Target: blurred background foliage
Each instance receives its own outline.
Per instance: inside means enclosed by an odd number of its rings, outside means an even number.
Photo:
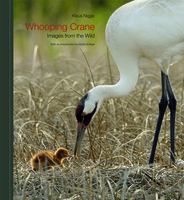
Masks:
[[[40,20],[43,22],[49,22],[49,23],[53,22],[58,23],[61,19],[65,19],[70,16],[71,16],[72,13],[80,13],[82,12],[93,13],[96,15],[97,21],[105,22],[109,16],[115,9],[124,4],[130,1],[131,0],[84,0],[86,1],[79,0],[49,0],[15,0],[14,3],[14,18],[16,23],[22,22],[22,20],[29,21]]]
[[[29,57],[33,50],[34,45],[37,44],[43,49],[43,53],[46,57],[54,55],[64,47],[53,47],[49,46],[49,42],[46,36],[46,32],[32,31],[27,31],[25,27],[25,23],[29,23],[33,22],[43,24],[61,24],[66,23],[68,24],[73,22],[87,24],[95,24],[96,27],[95,32],[96,36],[94,41],[97,48],[83,47],[92,50],[99,49],[100,45],[106,48],[104,36],[105,27],[109,17],[113,12],[115,10],[122,5],[130,1],[128,0],[71,0],[14,0],[14,42],[15,60],[26,59],[26,57]],[[90,19],[86,18],[76,18],[72,17],[72,14],[94,14],[96,17]],[[72,47],[64,46],[65,50]]]

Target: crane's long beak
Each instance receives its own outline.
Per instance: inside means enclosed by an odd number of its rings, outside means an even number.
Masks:
[[[74,151],[74,155],[77,157],[80,157],[80,152],[81,144],[84,134],[86,127],[83,123],[78,123],[77,130],[77,135],[75,147]]]

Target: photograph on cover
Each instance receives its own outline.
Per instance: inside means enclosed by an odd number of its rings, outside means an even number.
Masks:
[[[118,0],[114,1],[110,0],[54,0],[14,0],[14,28],[13,32],[14,46],[14,136],[13,175],[14,181],[13,190],[14,200],[37,200],[46,199],[55,200],[59,199],[66,200],[85,200],[166,199],[184,199],[184,142],[183,138],[184,126],[184,30],[184,1],[150,0]]]

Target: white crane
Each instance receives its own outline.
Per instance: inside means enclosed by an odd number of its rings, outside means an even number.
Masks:
[[[99,109],[104,100],[111,97],[120,97],[129,94],[134,89],[138,79],[139,69],[139,61],[142,56],[152,60],[160,66],[161,70],[161,75],[162,93],[159,105],[159,113],[154,136],[153,144],[149,160],[149,164],[153,164],[159,134],[166,109],[168,105],[170,112],[170,140],[171,144],[170,151],[170,157],[173,163],[175,162],[175,122],[176,100],[169,81],[168,72],[170,66],[180,61],[184,56],[184,0],[135,0],[118,8],[110,17],[106,27],[106,42],[114,60],[118,67],[120,74],[120,80],[114,85],[100,85],[95,87],[88,91],[84,97],[80,101],[76,109],[76,116],[78,124],[76,143],[74,153],[76,156],[80,156],[80,146],[86,128]]]

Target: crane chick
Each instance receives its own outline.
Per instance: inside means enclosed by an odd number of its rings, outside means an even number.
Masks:
[[[33,171],[41,170],[39,169],[46,170],[52,168],[53,166],[60,165],[62,167],[64,167],[64,161],[68,156],[69,158],[69,151],[66,149],[62,147],[61,147],[56,150],[57,151],[47,150],[41,151],[33,155],[33,156],[30,161],[31,166]]]

